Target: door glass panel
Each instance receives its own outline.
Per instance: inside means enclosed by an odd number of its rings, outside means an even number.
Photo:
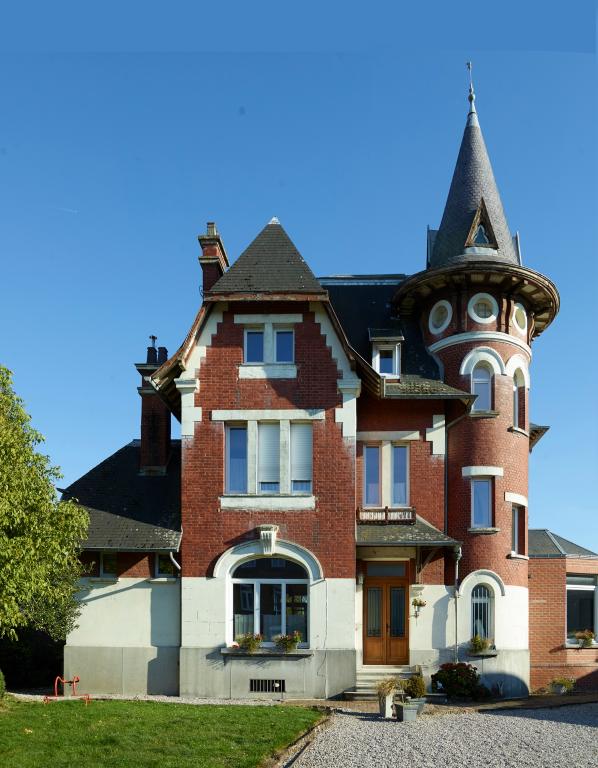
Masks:
[[[405,633],[405,587],[390,587],[390,637],[404,637]]]
[[[260,632],[265,642],[273,642],[276,635],[282,634],[282,585],[278,584],[261,584],[260,589]]]
[[[372,587],[367,589],[367,635],[370,637],[381,637],[381,619],[382,597],[382,589],[378,587]]]
[[[297,630],[301,636],[301,642],[307,642],[307,584],[286,584],[286,633],[291,634]]]

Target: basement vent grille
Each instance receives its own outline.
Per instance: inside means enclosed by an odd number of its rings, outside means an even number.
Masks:
[[[286,689],[286,681],[283,679],[250,679],[250,686],[249,688],[250,692],[263,693],[285,693]]]

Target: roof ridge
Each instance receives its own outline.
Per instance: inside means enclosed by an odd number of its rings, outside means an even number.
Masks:
[[[553,543],[557,548],[561,554],[565,555],[567,554],[566,552],[559,543],[556,539],[554,534],[549,530],[548,529],[544,529],[549,537]]]

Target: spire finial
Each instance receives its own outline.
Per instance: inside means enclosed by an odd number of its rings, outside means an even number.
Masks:
[[[151,346],[155,349],[156,347],[157,336],[155,335],[150,335],[149,338],[151,342]]]
[[[469,72],[469,89],[468,100],[470,103],[470,113],[476,113],[475,102],[475,95],[473,83],[472,72],[472,61],[467,61],[466,65]]]

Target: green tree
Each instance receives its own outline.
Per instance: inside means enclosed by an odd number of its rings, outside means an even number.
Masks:
[[[82,568],[79,558],[80,543],[85,537],[88,524],[88,513],[72,501],[59,501],[54,484],[61,476],[58,468],[51,465],[49,457],[38,452],[37,447],[45,438],[31,426],[22,401],[13,390],[11,372],[0,365],[0,637],[17,638],[18,628],[32,627],[46,632],[55,639],[62,639],[74,627],[79,610],[75,595]]]

